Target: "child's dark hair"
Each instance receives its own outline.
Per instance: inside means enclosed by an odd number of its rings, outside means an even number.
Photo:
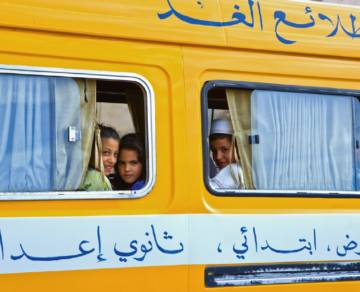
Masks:
[[[214,133],[209,136],[209,141],[212,141],[220,139],[226,139],[230,142],[232,142],[232,135],[230,134]]]
[[[132,134],[128,134],[122,137],[120,140],[119,154],[118,157],[120,157],[121,151],[123,149],[135,151],[137,153],[137,157],[138,161],[142,164],[142,173],[138,180],[146,180],[147,161],[146,156],[146,151],[145,138],[142,134],[138,133],[134,133]],[[115,168],[116,174],[116,178],[115,180],[116,188],[120,190],[125,189],[126,184],[121,177],[119,173],[117,164]]]
[[[116,130],[114,128],[105,126],[101,124],[97,124],[100,130],[100,135],[101,139],[104,139],[111,138],[115,140],[120,141],[120,137]],[[91,157],[90,158],[89,164],[93,167],[95,167],[96,163],[95,162],[95,139],[95,135],[94,135],[92,143]]]
[[[120,137],[118,133],[114,128],[102,125],[103,124],[98,124],[98,125],[100,129],[100,133],[101,139],[106,138],[104,139],[111,138],[115,140],[120,141]]]

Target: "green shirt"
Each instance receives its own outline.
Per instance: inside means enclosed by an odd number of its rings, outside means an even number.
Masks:
[[[105,175],[104,180],[103,182],[102,178],[101,173],[98,171],[94,169],[88,169],[83,183],[83,188],[88,191],[111,191],[112,189],[111,184],[109,180]]]

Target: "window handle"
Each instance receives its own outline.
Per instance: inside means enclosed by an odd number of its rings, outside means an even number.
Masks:
[[[249,144],[258,144],[260,143],[260,139],[259,135],[252,135],[254,136],[249,136]]]
[[[68,129],[68,141],[71,142],[75,142],[81,140],[81,131],[76,131],[76,127],[74,127],[70,126]]]

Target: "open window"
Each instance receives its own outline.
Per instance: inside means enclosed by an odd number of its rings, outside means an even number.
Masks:
[[[153,187],[155,175],[155,154],[154,141],[155,135],[153,105],[153,92],[149,83],[143,78],[134,74],[53,69],[0,66],[0,134],[2,138],[0,145],[0,199],[53,199],[134,198],[146,195]],[[100,131],[96,134],[97,122],[115,128],[121,137],[129,133],[138,133],[145,141],[146,176],[143,186],[136,191],[112,188],[105,191],[85,191],[83,185],[85,176],[89,167],[95,141],[101,147]],[[109,175],[109,179],[115,179],[115,175]]]
[[[359,173],[360,107],[358,91],[298,87],[239,82],[214,82],[206,83],[202,93],[204,180],[208,190],[214,194],[268,195],[324,196],[357,195],[360,187]],[[232,149],[233,157],[238,155],[238,160],[229,160],[228,173],[223,169],[213,171],[216,160],[211,157],[209,135],[212,121],[220,116],[230,118],[233,129]],[[230,181],[243,179],[243,185],[223,183],[225,174]],[[238,163],[240,171],[236,170]]]
[[[138,84],[130,82],[118,81],[98,80],[96,83],[97,92],[96,99],[96,104],[97,108],[96,113],[96,122],[103,125],[113,127],[119,134],[121,138],[128,134],[137,133],[146,139],[147,135],[146,120],[146,100],[144,97],[144,93]],[[116,189],[116,180],[118,176],[114,166],[109,177],[110,181]],[[146,157],[148,157],[148,150],[146,149]],[[149,145],[146,141],[145,146]],[[148,174],[146,174],[146,179],[147,181]],[[144,165],[148,165],[147,161]]]

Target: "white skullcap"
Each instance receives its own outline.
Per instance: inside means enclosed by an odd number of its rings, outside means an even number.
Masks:
[[[231,121],[229,120],[231,119],[222,118],[217,119],[213,120],[212,125],[211,123],[210,135],[213,134],[227,134],[231,135],[234,133]]]

